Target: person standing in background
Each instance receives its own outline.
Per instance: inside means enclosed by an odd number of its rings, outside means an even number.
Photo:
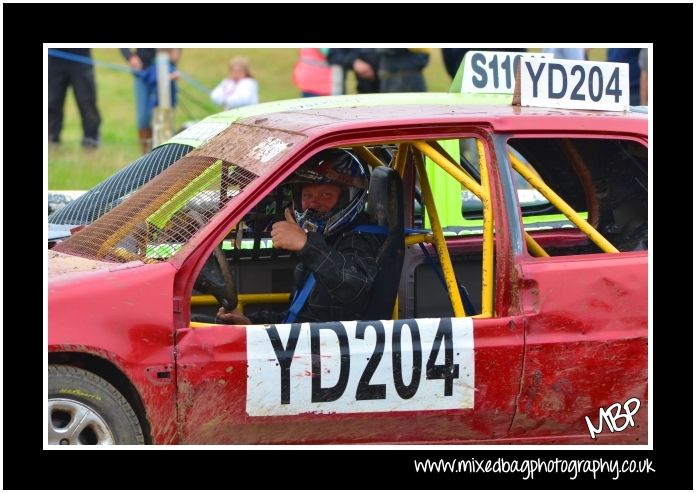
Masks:
[[[222,80],[210,95],[212,101],[221,106],[226,110],[252,104],[256,104],[259,102],[258,87],[257,81],[252,76],[249,66],[248,59],[241,57],[236,57],[230,60],[228,77]]]
[[[343,48],[335,49],[333,48],[329,50],[327,60],[332,65],[340,65],[343,69],[344,75],[348,70],[353,70],[355,74],[357,83],[357,91],[359,94],[370,93],[377,93],[380,89],[378,74],[378,68],[379,56],[375,48]],[[344,76],[342,94],[346,93]]]
[[[148,153],[152,146],[152,115],[153,103],[157,98],[157,86],[150,83],[143,75],[149,73],[148,69],[154,64],[157,49],[153,48],[120,48],[121,53],[132,69],[134,77],[136,106],[136,116],[138,132],[138,136],[141,146],[143,154]],[[175,66],[180,58],[181,50],[176,48],[168,50],[171,64]]]
[[[464,57],[467,51],[471,50],[468,48],[443,48],[441,49],[443,61],[447,72],[451,79],[454,79]]]
[[[60,144],[60,135],[63,127],[65,99],[69,85],[73,87],[73,91],[79,110],[82,124],[83,138],[81,142],[82,147],[88,149],[96,149],[99,145],[99,130],[101,119],[97,104],[96,84],[93,64],[91,62],[91,48],[58,48],[56,56],[49,56],[48,61],[48,136],[49,144],[56,146]],[[84,60],[84,62],[72,60],[71,55]],[[57,56],[63,54],[65,58]]]
[[[630,103],[633,106],[640,105],[640,69],[638,61],[640,50],[640,48],[609,48],[607,51],[607,61],[617,63],[629,63]]]
[[[411,49],[399,48],[378,48],[379,60],[379,70],[380,92],[384,93],[393,92],[423,92],[427,91],[425,80],[422,70],[429,63],[429,48],[415,48]]]
[[[301,48],[299,52],[299,57],[293,69],[293,81],[300,90],[303,97],[325,96],[340,93],[340,82],[344,76],[341,72],[340,77],[341,80],[334,80],[337,75],[327,59],[329,48]]]

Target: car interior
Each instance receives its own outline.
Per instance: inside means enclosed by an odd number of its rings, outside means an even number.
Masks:
[[[435,199],[431,184],[422,177],[425,164],[443,158],[449,162],[451,175],[470,196],[480,196],[482,180],[476,147],[459,141],[460,152],[448,152],[436,141],[373,144],[351,148],[373,168],[366,210],[375,223],[389,228],[389,237],[380,255],[381,274],[371,315],[379,319],[397,319],[470,315],[481,317],[492,316],[495,262],[487,280],[483,274],[486,250],[493,256],[493,245],[486,247],[482,206],[460,203],[463,225],[438,224],[438,209],[444,205]],[[647,151],[641,143],[629,140],[577,138],[532,138],[512,135],[506,141],[508,148],[507,164],[513,169],[528,254],[535,257],[643,250],[647,249]],[[291,192],[281,185],[259,202],[229,234],[204,267],[196,283],[192,298],[192,326],[214,323],[218,306],[237,307],[245,314],[260,310],[285,310],[289,303],[296,258],[294,254],[273,248],[269,226],[282,218],[284,209],[291,204]],[[545,186],[562,199],[549,200],[538,193]],[[528,189],[537,195],[525,203],[520,189]],[[591,230],[598,232],[606,242],[594,242],[587,233]],[[458,290],[448,291],[446,279],[454,276]],[[575,214],[577,225],[567,213],[568,208]]]

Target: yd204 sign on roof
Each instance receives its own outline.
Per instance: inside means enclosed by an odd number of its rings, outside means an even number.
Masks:
[[[628,109],[630,97],[629,91],[628,64],[624,64],[555,59],[549,54],[468,51],[462,63],[461,91],[465,93],[512,94],[516,87],[516,76],[520,75],[521,85],[517,93],[523,95],[520,103],[524,106],[532,106],[606,110],[607,111],[623,111]]]
[[[191,142],[179,137],[151,152],[154,160],[178,152],[157,176],[114,204],[110,210],[48,252],[48,444],[307,443],[603,443],[646,444],[648,439],[647,348],[648,196],[649,176],[646,114],[516,107],[469,94],[353,95],[324,98],[307,107],[301,99],[215,115],[203,124],[219,123],[206,139]],[[371,169],[365,216],[385,233],[380,290],[369,293],[379,310],[372,319],[228,326],[215,317],[221,305],[247,314],[287,310],[291,302],[298,254],[274,248],[269,230],[292,200],[295,171],[327,148],[350,152]],[[630,426],[614,432],[597,432],[600,410],[633,398],[640,399]],[[481,201],[462,207],[462,192]],[[521,189],[538,198],[525,203]]]
[[[628,109],[630,97],[628,80],[628,64],[622,64],[560,60],[550,61],[530,58],[524,59],[521,68],[522,106],[550,106],[555,107],[622,111]]]

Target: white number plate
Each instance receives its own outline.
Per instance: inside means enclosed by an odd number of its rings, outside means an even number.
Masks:
[[[522,59],[520,93],[522,106],[558,107],[580,109],[591,109],[613,111],[626,111],[629,105],[629,76],[628,63],[587,62],[568,60],[545,60],[525,57]]]
[[[342,413],[432,410],[474,408],[474,360],[473,323],[471,318],[444,318],[393,321],[284,324],[265,326],[249,326],[246,331],[248,367],[246,411],[249,416],[292,415],[307,413]]]
[[[465,56],[461,92],[474,93],[497,93],[512,94],[514,90],[516,69],[522,57],[554,58],[552,54],[539,53],[534,54],[510,52],[478,51],[468,51]]]

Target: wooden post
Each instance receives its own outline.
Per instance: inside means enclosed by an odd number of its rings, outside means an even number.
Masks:
[[[168,49],[158,49],[156,56],[157,84],[158,96],[158,106],[154,108],[152,125],[153,131],[153,147],[161,144],[169,139],[174,135],[175,117],[174,110],[171,105],[171,82],[169,71],[169,66],[170,58]]]
[[[517,69],[515,71],[515,82],[513,94],[512,105],[515,106],[521,106],[521,76],[522,64],[523,62],[521,58],[520,61],[517,65]]]

